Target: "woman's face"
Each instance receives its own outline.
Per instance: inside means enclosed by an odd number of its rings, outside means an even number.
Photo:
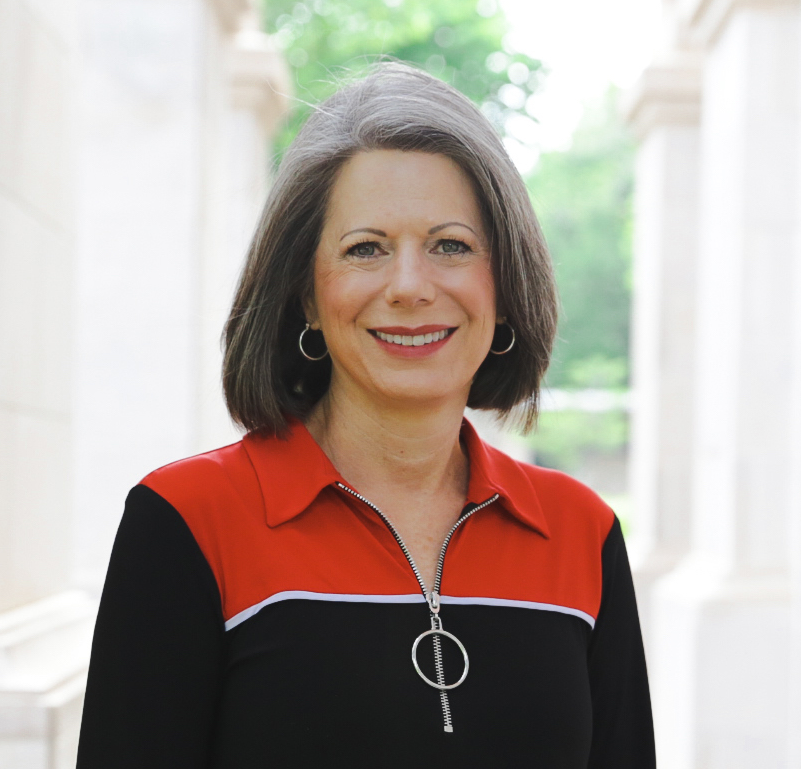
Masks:
[[[496,303],[489,248],[477,200],[469,179],[457,164],[445,156],[392,150],[380,150],[358,153],[343,166],[332,190],[314,266],[314,297],[306,306],[307,319],[322,330],[333,362],[332,393],[357,398],[366,397],[388,405],[433,403],[448,398],[466,401],[473,377],[489,350],[496,321]]]

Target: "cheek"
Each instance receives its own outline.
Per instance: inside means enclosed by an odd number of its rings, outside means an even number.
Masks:
[[[321,266],[315,273],[315,295],[317,308],[321,322],[328,326],[327,330],[333,333],[335,328],[354,322],[367,303],[371,294],[370,287],[361,276],[352,271],[344,271]]]
[[[465,299],[465,303],[479,315],[491,315],[493,324],[495,320],[496,300],[496,294],[493,276],[489,268],[481,266],[465,282],[463,287]]]
[[[347,289],[341,275],[325,260],[318,259],[315,269],[314,278],[314,294],[316,304],[321,321],[333,318],[341,313],[343,303],[347,303]]]
[[[494,313],[496,306],[496,292],[495,283],[492,274],[488,271],[486,271],[485,276],[484,293],[488,307],[490,307]]]

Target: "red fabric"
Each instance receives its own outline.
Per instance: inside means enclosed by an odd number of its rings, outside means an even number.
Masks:
[[[342,594],[393,595],[419,593],[418,583],[403,553],[388,528],[370,508],[333,485],[342,478],[302,424],[294,422],[287,439],[249,434],[236,444],[167,465],[146,476],[141,482],[166,499],[185,519],[219,582],[225,620],[277,593],[292,590]],[[442,595],[449,596],[500,598],[559,605],[597,617],[602,589],[601,551],[615,515],[595,493],[562,473],[517,462],[481,441],[467,420],[461,432],[471,461],[468,502],[481,503],[498,493],[501,499],[473,515],[457,530],[449,546],[443,572]]]

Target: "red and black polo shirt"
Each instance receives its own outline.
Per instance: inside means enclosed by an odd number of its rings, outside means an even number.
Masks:
[[[430,608],[411,565],[386,520],[343,479],[301,423],[294,422],[286,438],[246,435],[241,442],[157,469],[131,491],[114,546],[95,632],[79,754],[78,769],[206,767],[514,767],[647,769],[655,765],[648,686],[633,587],[619,524],[612,511],[588,488],[561,473],[519,463],[484,443],[466,421],[461,435],[471,463],[465,518],[449,539],[442,566],[439,617],[445,630],[460,640],[470,661],[464,682],[444,694],[423,680],[455,682],[465,670],[464,653],[447,637],[439,636],[440,661],[431,633],[419,642],[417,672],[410,653],[416,638],[431,628]]]

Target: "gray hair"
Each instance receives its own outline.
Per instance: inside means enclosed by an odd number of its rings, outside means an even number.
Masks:
[[[508,156],[495,129],[475,105],[451,86],[404,63],[378,63],[365,78],[349,83],[316,107],[283,158],[253,238],[224,333],[223,386],[229,413],[243,428],[277,434],[285,430],[288,417],[303,418],[328,389],[331,372],[330,357],[318,362],[307,361],[298,350],[298,338],[305,325],[303,301],[313,294],[314,257],[322,230],[330,191],[343,164],[357,153],[380,149],[443,154],[458,164],[473,182],[489,238],[498,309],[515,331],[517,343],[507,355],[488,355],[477,371],[469,394],[468,407],[495,410],[507,418],[513,410],[524,429],[529,429],[536,420],[541,380],[548,366],[556,327],[558,303],[550,257],[523,181]]]

